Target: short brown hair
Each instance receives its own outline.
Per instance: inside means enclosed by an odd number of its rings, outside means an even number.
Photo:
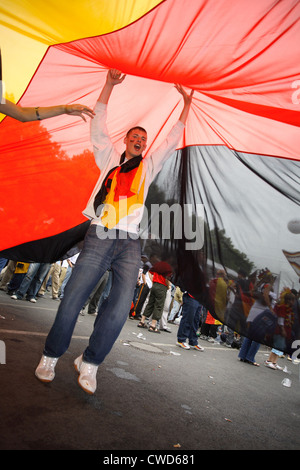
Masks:
[[[147,135],[147,132],[143,127],[139,126],[135,126],[133,127],[127,131],[126,137],[128,137],[131,131],[135,130],[136,129],[137,129],[146,133]]]

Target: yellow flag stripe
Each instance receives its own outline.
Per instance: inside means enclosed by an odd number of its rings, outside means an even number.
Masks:
[[[68,0],[49,0],[41,5],[41,0],[1,0],[0,15],[0,29],[2,61],[2,76],[7,98],[15,102],[19,100],[35,72],[49,46],[56,44],[109,33],[124,27],[140,18],[165,0],[145,0],[141,1],[131,0]],[[0,121],[5,117],[0,114]]]

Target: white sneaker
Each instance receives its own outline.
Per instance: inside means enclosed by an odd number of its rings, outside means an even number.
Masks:
[[[75,369],[78,373],[79,375],[80,373],[80,369],[82,362],[82,355],[78,357],[74,360],[74,365]]]
[[[36,377],[41,381],[46,383],[50,382],[54,379],[55,375],[55,367],[58,360],[58,358],[50,357],[43,355],[37,368],[35,372]]]
[[[204,348],[198,345],[193,345],[195,346],[191,346],[189,347],[198,351],[204,351]]]
[[[33,303],[36,303],[37,302],[35,298],[30,298],[29,301]]]
[[[188,349],[186,350],[190,349],[190,347],[187,343],[183,342],[177,342],[176,344],[180,347],[184,349]]]
[[[269,361],[265,361],[265,363],[266,367],[270,368],[274,370],[276,370],[276,366],[271,362]]]
[[[76,371],[80,374],[78,378],[78,383],[83,390],[88,394],[92,394],[96,391],[97,385],[96,377],[98,366],[90,363],[83,362],[82,355],[75,359],[74,364]]]

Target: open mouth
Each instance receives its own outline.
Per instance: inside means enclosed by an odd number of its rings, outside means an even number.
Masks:
[[[141,149],[141,145],[139,144],[135,144],[134,146],[135,150],[139,151]]]

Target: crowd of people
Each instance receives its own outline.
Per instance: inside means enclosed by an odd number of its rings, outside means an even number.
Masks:
[[[18,262],[1,258],[0,265],[2,265],[0,284],[0,290],[6,291],[14,300],[20,300],[24,298],[32,303],[36,303],[38,298],[44,296],[46,289],[51,288],[53,300],[59,300],[63,298],[64,289],[66,284],[69,279],[79,253],[71,258],[53,263],[39,263],[35,262],[31,263],[22,262]]]
[[[171,323],[177,322],[179,326],[177,336],[177,345],[184,349],[192,348],[202,350],[198,343],[197,338],[213,343],[218,342],[228,347],[239,349],[239,360],[258,366],[255,356],[261,344],[273,345],[270,357],[265,364],[271,368],[278,368],[277,359],[285,351],[292,352],[293,342],[299,338],[300,330],[300,308],[299,293],[294,289],[284,288],[278,296],[274,291],[275,276],[267,269],[254,273],[249,276],[241,269],[238,274],[236,279],[229,279],[225,271],[220,269],[208,284],[212,313],[207,306],[202,305],[187,292],[181,292],[180,287],[173,285],[170,281],[166,281],[165,297],[157,298],[154,310],[146,304],[152,298],[152,306],[155,296],[157,279],[156,274],[141,272],[138,289],[129,317],[139,319],[138,327],[147,328],[152,332],[171,331],[166,326],[166,322]],[[151,315],[153,310],[157,327],[153,329],[153,323],[145,324],[145,320]],[[147,284],[147,298],[141,295]],[[149,276],[153,284],[149,289]],[[160,314],[156,313],[159,308]]]
[[[199,339],[237,349],[240,361],[259,366],[255,359],[256,354],[268,335],[272,335],[273,345],[265,365],[274,370],[282,369],[278,363],[278,358],[284,355],[292,341],[299,337],[300,292],[286,288],[277,297],[273,290],[274,278],[268,270],[261,271],[258,275],[258,281],[252,276],[247,277],[241,269],[236,280],[228,279],[225,270],[218,270],[215,277],[207,284],[214,309],[214,315],[187,292],[182,292],[180,286],[172,284],[172,274],[170,266],[166,262],[161,262],[154,256],[149,258],[142,253],[141,264],[131,307],[127,317],[131,320],[137,320],[137,328],[147,328],[149,332],[160,334],[161,332],[172,333],[171,325],[176,325],[177,344],[180,348],[204,351],[203,346],[199,345]],[[64,293],[64,289],[71,276],[79,253],[71,258],[53,263],[29,263],[1,260],[0,289],[7,292],[13,300],[25,299],[34,303],[47,292],[53,300],[62,300]],[[109,296],[114,272],[110,269],[103,275],[82,307],[80,315],[96,315],[101,304]]]
[[[241,269],[238,273],[237,279],[228,280],[224,270],[217,273],[217,277],[210,282],[210,289],[211,297],[218,319],[226,325],[226,332],[222,335],[226,345],[230,348],[234,343],[239,349],[239,359],[255,366],[260,366],[254,359],[262,343],[272,347],[270,355],[264,365],[273,369],[281,368],[277,363],[277,359],[287,351],[289,358],[295,349],[294,342],[298,340],[300,335],[300,293],[292,288],[284,287],[281,292],[275,293],[275,287],[276,277],[266,268],[248,275]],[[236,330],[239,332],[240,338],[238,342],[234,338]]]

